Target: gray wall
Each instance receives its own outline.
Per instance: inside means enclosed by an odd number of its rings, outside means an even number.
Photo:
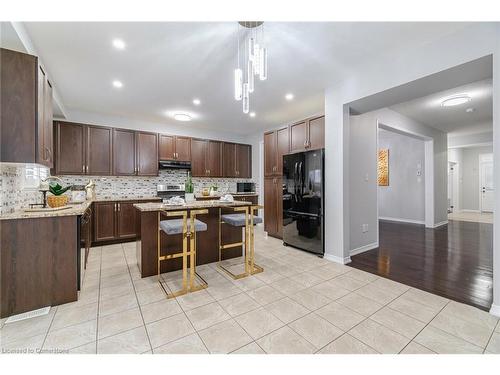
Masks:
[[[378,149],[382,148],[389,149],[389,186],[378,186],[378,194],[379,218],[390,219],[413,222],[424,223],[425,217],[425,185],[424,178],[425,172],[424,167],[425,153],[423,140],[389,131],[382,129],[378,129]],[[420,176],[416,176],[419,169],[421,173]]]
[[[479,155],[493,152],[492,146],[487,146],[485,147],[478,147],[464,148],[462,152],[463,167],[462,170],[462,210],[480,210],[479,197]]]

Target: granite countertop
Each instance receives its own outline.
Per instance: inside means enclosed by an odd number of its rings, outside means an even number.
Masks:
[[[222,202],[219,200],[215,199],[213,200],[208,200],[196,201],[182,205],[169,205],[162,203],[145,203],[133,204],[137,209],[144,212],[159,211],[188,210],[195,209],[211,208],[234,207],[243,206],[247,206],[253,204],[250,202],[241,201],[227,202]]]
[[[221,197],[226,194],[230,194],[234,196],[244,197],[245,196],[257,196],[258,194],[254,192],[250,192],[246,193],[219,193],[215,195],[209,196],[211,195],[203,195],[199,193],[195,194],[195,198],[205,198],[203,199],[213,198],[217,199]]]
[[[120,201],[130,201],[153,200],[162,200],[158,197],[100,197],[95,199],[86,201],[82,203],[74,204],[70,203],[68,204],[69,208],[60,210],[50,211],[24,212],[23,209],[0,215],[0,220],[25,219],[70,216],[77,216],[82,215],[91,204],[95,202]]]

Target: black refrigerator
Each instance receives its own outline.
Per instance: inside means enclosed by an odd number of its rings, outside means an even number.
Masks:
[[[284,155],[283,160],[283,240],[284,244],[320,255],[324,255],[324,149],[315,150]]]

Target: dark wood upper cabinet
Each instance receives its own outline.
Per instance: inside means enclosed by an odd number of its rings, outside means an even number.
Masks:
[[[144,176],[158,176],[158,137],[156,133],[136,132],[136,149],[137,171],[137,175]]]
[[[206,164],[208,172],[208,176],[213,177],[220,177],[223,175],[222,170],[222,142],[218,141],[208,140],[207,143],[207,157],[206,155],[207,164]]]
[[[295,124],[290,125],[290,152],[294,152],[303,151],[306,149],[306,143],[308,139],[307,121],[303,121]]]
[[[223,142],[223,177],[238,177],[236,171],[236,145],[237,144],[233,143]]]
[[[112,128],[95,126],[87,126],[87,131],[86,174],[91,175],[112,175],[113,166],[112,165],[112,140],[113,136],[112,132]]]
[[[206,162],[207,147],[208,141],[201,139],[194,139],[194,137],[191,141],[191,173],[193,177],[203,177],[208,174],[208,170]]]
[[[277,156],[277,151],[276,132],[274,131],[264,133],[264,173],[265,177],[274,175],[276,170],[277,159],[276,154]]]
[[[324,115],[319,117],[312,118],[308,120],[309,134],[309,149],[317,149],[324,148],[325,126],[325,119]]]
[[[94,241],[102,241],[111,240],[115,239],[115,226],[116,222],[115,219],[116,215],[115,215],[117,204],[116,202],[94,202],[94,216],[93,220],[94,226]]]
[[[244,144],[236,144],[235,157],[236,155],[236,174],[238,178],[251,178],[252,174],[252,167],[251,146]]]
[[[136,225],[136,217],[137,211],[134,207],[135,201],[131,201],[129,202],[117,202],[116,229],[116,238],[120,239],[131,238],[135,238],[137,234]]]
[[[162,160],[174,160],[175,158],[175,136],[160,134],[159,137],[159,159]]]
[[[86,174],[86,125],[75,123],[60,122],[58,120],[55,124],[56,149],[55,156],[55,170],[57,175],[70,174]]]
[[[290,148],[289,131],[288,127],[285,127],[276,131],[277,145],[276,150],[277,162],[276,175],[281,176],[283,171],[283,155],[284,155],[290,152]]]
[[[1,146],[0,161],[18,163],[39,163],[49,167],[53,166],[52,133],[52,88],[43,70],[39,66],[38,57],[2,48],[0,48],[0,79],[1,83],[0,92],[1,101],[0,105],[1,121],[2,125],[0,130]]]
[[[113,131],[113,175],[135,175],[136,173],[135,131],[115,128]]]
[[[191,137],[177,136],[175,138],[175,145],[176,159],[174,160],[185,161],[191,161]]]

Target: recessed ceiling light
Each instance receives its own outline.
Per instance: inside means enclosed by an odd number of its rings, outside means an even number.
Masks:
[[[190,115],[183,113],[177,113],[173,116],[175,120],[183,122],[191,121],[192,117]]]
[[[441,104],[443,107],[454,106],[460,105],[468,102],[472,100],[470,96],[465,94],[461,94],[463,95],[458,95],[447,98],[442,101]]]
[[[192,101],[194,105],[198,105],[197,106],[201,104],[201,101],[199,99],[195,98],[196,99],[192,99],[194,100]]]
[[[291,93],[289,93],[285,95],[285,99],[289,101],[293,100],[294,99],[294,95]]]
[[[255,118],[256,114],[255,112],[251,112],[250,111],[249,116],[253,118],[254,116]]]
[[[118,80],[114,80],[112,83],[115,88],[121,88],[123,87],[123,83],[122,82]]]
[[[475,112],[476,109],[472,107],[468,108],[466,110],[467,113],[471,113]]]
[[[117,49],[121,50],[125,49],[126,45],[124,41],[120,39],[114,39],[112,42],[113,46]]]

